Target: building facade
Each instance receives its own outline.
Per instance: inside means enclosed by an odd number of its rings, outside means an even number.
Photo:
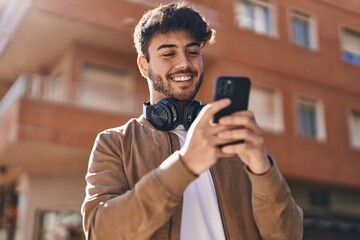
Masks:
[[[144,12],[158,2],[167,3],[171,1],[139,0],[0,0],[0,239],[84,239],[81,228],[80,206],[84,197],[85,177],[88,158],[96,135],[102,130],[124,124],[130,118],[139,116],[142,112],[142,104],[148,97],[147,83],[138,72],[132,38],[133,29]],[[193,4],[205,15],[216,32],[216,43],[203,49],[205,79],[197,99],[207,102],[211,101],[214,82],[218,75],[248,76],[252,81],[249,108],[254,111],[259,124],[264,130],[268,150],[276,160],[281,171],[289,183],[296,201],[304,210],[304,239],[359,239],[360,231],[360,2],[356,0],[223,0],[192,0]]]

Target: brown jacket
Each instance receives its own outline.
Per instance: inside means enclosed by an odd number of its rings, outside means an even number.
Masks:
[[[193,175],[183,164],[178,151],[179,147],[179,140],[175,134],[156,130],[148,121],[142,117],[131,120],[122,127],[107,130],[99,134],[96,140],[90,158],[88,172],[86,176],[87,185],[86,196],[82,208],[84,230],[89,240],[134,240],[151,239],[170,240],[180,239],[180,229],[182,206],[182,196],[185,189],[197,176]],[[244,166],[241,160],[237,158],[219,159],[211,171],[218,199],[225,235],[228,240],[283,239],[289,239],[293,240],[302,238],[302,211],[292,198],[288,186],[278,170],[275,163],[270,171],[264,175],[259,176],[251,174]]]

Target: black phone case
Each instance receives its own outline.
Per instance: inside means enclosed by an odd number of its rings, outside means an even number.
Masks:
[[[222,116],[228,115],[238,111],[244,110],[248,110],[248,105],[251,83],[250,79],[246,77],[230,76],[221,76],[217,78],[215,85],[213,100],[218,100],[224,98],[231,98],[231,105],[221,110],[214,115],[213,123],[217,123]]]

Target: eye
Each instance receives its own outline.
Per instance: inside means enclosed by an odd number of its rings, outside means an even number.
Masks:
[[[186,53],[190,56],[196,56],[200,55],[200,50],[197,48],[191,48],[193,49],[188,49],[188,53]]]
[[[161,55],[164,57],[168,57],[166,58],[174,56],[175,54],[171,52],[172,53],[165,53]]]
[[[192,51],[188,53],[190,54],[189,55],[193,56],[197,56],[201,53],[197,51]]]

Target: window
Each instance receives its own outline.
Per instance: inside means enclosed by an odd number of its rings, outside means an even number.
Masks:
[[[283,121],[283,117],[282,102],[281,98],[280,93],[273,89],[267,87],[253,86],[251,90],[249,104],[249,109],[253,111],[255,115],[257,123],[264,129],[269,130],[273,132],[280,132],[284,130]]]
[[[35,239],[63,239],[84,240],[85,238],[82,228],[82,219],[81,215],[79,211],[65,210],[41,210],[37,212],[37,221],[35,231]]]
[[[343,60],[350,63],[360,66],[360,32],[348,29],[349,28],[344,28],[342,32],[342,42]]]
[[[263,0],[238,0],[236,8],[236,20],[239,26],[243,28],[249,29],[257,33],[261,34],[265,34],[271,36],[275,36],[275,30],[273,22],[273,10],[272,6],[269,1]]]
[[[82,65],[81,72],[81,81],[97,86],[111,89],[124,91],[128,92],[133,90],[133,82],[129,77],[128,71],[120,68],[108,65],[85,61]]]
[[[318,140],[325,140],[325,129],[324,112],[323,105],[319,101],[309,98],[300,97],[298,103],[299,129],[301,136],[307,137],[314,138]]]
[[[296,45],[311,49],[316,49],[317,47],[316,32],[315,22],[311,17],[310,15],[301,12],[296,10],[292,10],[290,14],[291,22],[291,26],[292,40]]]
[[[350,110],[350,119],[349,117],[350,127],[349,129],[350,133],[350,137],[351,145],[356,148],[360,148],[360,109],[354,109]]]
[[[80,92],[78,96],[78,103],[83,106],[102,109],[108,111],[113,111],[125,113],[133,113],[137,102],[134,101],[133,93],[134,89],[134,82],[131,76],[127,70],[108,65],[85,61],[81,66],[81,72],[80,79],[82,84]]]

